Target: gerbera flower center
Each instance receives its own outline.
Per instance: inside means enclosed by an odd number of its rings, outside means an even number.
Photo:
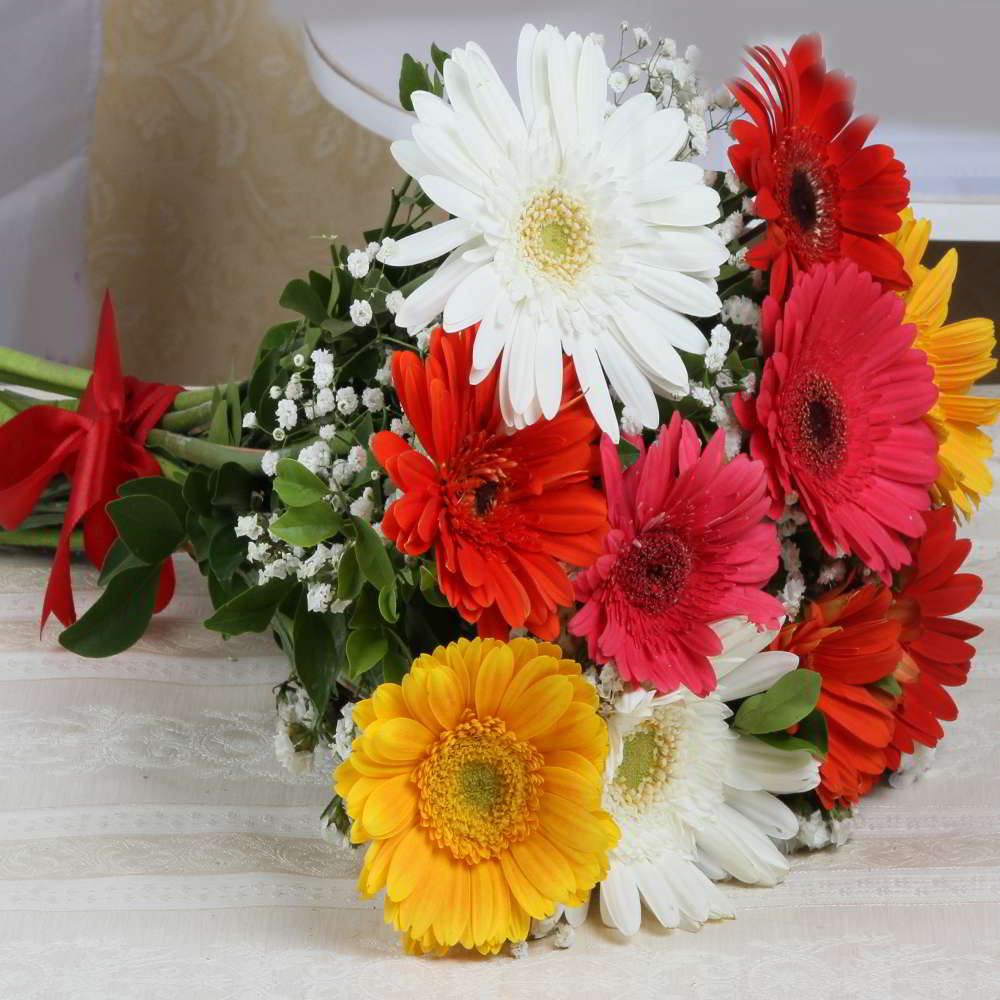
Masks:
[[[592,261],[594,254],[594,242],[591,224],[584,203],[554,187],[537,195],[528,202],[519,217],[517,230],[518,244],[525,260],[545,276],[573,284]]]
[[[421,823],[438,846],[449,850],[456,859],[473,863],[495,857],[512,844],[525,839],[538,827],[539,791],[544,780],[538,773],[544,762],[542,756],[532,747],[507,730],[503,721],[493,718],[477,719],[468,712],[466,720],[451,730],[444,732],[416,771]]]
[[[647,804],[655,799],[661,790],[669,781],[680,735],[680,724],[669,710],[660,712],[639,724],[623,741],[622,760],[614,775],[614,795],[621,802],[636,806]]]
[[[839,251],[837,210],[839,195],[836,175],[827,162],[822,138],[808,128],[792,127],[784,133],[776,150],[775,161],[777,176],[776,191],[790,242],[810,262],[834,259]]]
[[[681,595],[692,569],[693,559],[690,547],[678,534],[668,528],[649,530],[638,536],[618,563],[616,570],[617,581],[629,602],[635,607],[649,613],[658,613],[673,605]]]
[[[839,470],[846,456],[847,446],[847,423],[844,403],[829,378],[814,372],[806,372],[790,390],[787,411],[787,422],[796,454],[800,455],[812,472],[818,475],[828,475]]]

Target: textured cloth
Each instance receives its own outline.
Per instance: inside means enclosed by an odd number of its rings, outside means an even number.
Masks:
[[[838,850],[796,856],[787,882],[774,889],[727,887],[738,916],[693,934],[663,931],[648,920],[630,944],[601,925],[594,910],[569,950],[557,950],[549,939],[529,943],[525,957],[419,959],[402,956],[395,934],[382,924],[380,903],[356,896],[357,853],[319,840],[317,820],[330,792],[327,775],[291,776],[274,759],[273,685],[287,675],[285,661],[265,636],[224,641],[199,625],[210,609],[194,564],[179,559],[177,596],[136,647],[107,661],[79,659],[57,646],[55,628],[37,640],[37,612],[48,571],[49,556],[3,552],[0,579],[0,996],[14,1000],[89,998],[225,1000],[493,996],[579,1000],[592,997],[710,1000],[801,995],[817,1000],[878,996],[911,1000],[998,996],[1000,972],[1000,736],[995,715],[1000,693],[1000,504],[989,500],[970,528],[975,543],[967,567],[985,578],[984,594],[966,617],[984,626],[970,680],[956,695],[960,708],[928,774],[904,789],[879,788],[863,802],[853,841]],[[96,592],[96,573],[80,564],[73,571],[81,606]]]

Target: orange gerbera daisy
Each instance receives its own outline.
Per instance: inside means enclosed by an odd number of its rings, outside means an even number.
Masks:
[[[354,722],[364,730],[335,774],[335,786],[352,820],[352,842],[371,841],[357,885],[366,898],[385,888],[384,919],[402,933],[407,952],[443,952],[456,943],[483,953],[494,953],[507,941],[524,941],[532,920],[551,916],[557,904],[579,906],[608,872],[608,854],[620,837],[613,819],[601,809],[601,777],[608,749],[607,727],[597,712],[597,694],[575,661],[564,659],[559,647],[527,640],[461,640],[417,658],[401,684],[385,683],[354,709]]]
[[[498,365],[479,385],[469,385],[475,330],[445,335],[439,327],[432,335],[428,359],[422,361],[414,352],[395,352],[392,360],[393,384],[425,455],[394,433],[384,431],[374,435],[373,452],[404,496],[389,507],[381,524],[385,533],[404,554],[419,555],[434,549],[440,591],[464,619],[478,623],[480,634],[506,638],[511,627],[523,627],[549,640],[559,635],[558,608],[573,604],[573,588],[560,561],[585,568],[597,557],[607,527],[606,500],[590,483],[598,470],[597,428],[575,385],[568,362],[564,362],[563,404],[556,417],[513,432],[505,426],[497,399]]]
[[[880,584],[869,584],[850,591],[834,591],[809,604],[804,622],[784,626],[770,648],[793,652],[800,657],[800,666],[820,673],[823,683],[817,707],[826,719],[829,737],[827,758],[820,770],[821,783],[816,792],[825,808],[856,802],[869,791],[887,766],[887,748],[894,731],[893,699],[867,687],[892,674],[900,661],[899,623],[890,617],[891,592]]]
[[[944,687],[962,685],[966,681],[975,649],[968,641],[981,633],[981,627],[950,617],[967,609],[982,591],[982,580],[974,574],[956,572],[969,553],[971,542],[955,538],[955,525],[949,508],[943,507],[924,515],[928,531],[913,544],[913,563],[901,572],[889,615],[900,622],[903,657],[894,675],[903,689],[897,705],[894,735],[887,752],[888,767],[898,769],[901,753],[913,753],[916,742],[933,748],[944,733],[939,720],[952,721],[958,716],[957,707]]]

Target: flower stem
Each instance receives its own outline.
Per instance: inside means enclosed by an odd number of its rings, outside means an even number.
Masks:
[[[172,457],[209,468],[216,469],[229,462],[233,462],[251,473],[259,475],[261,471],[260,461],[263,454],[262,450],[235,447],[214,443],[197,438],[188,437],[154,426],[147,438],[147,446],[160,449]]]
[[[171,409],[173,411],[185,410],[212,401],[217,390],[223,397],[229,385],[224,383],[216,386],[209,386],[197,389],[185,390],[178,394],[173,403]],[[238,385],[242,386],[245,383],[239,382]]]
[[[0,531],[0,546],[8,546],[54,548],[59,544],[60,528],[39,528],[8,531]],[[83,531],[74,531],[70,537],[70,546],[73,551],[83,551]]]
[[[159,422],[158,426],[166,430],[182,432],[187,431],[202,424],[207,424],[211,419],[213,407],[212,399],[210,399],[202,403],[185,408],[173,409],[165,414]]]
[[[88,370],[51,361],[6,347],[0,347],[0,381],[5,381],[22,386],[57,392],[75,396],[81,396],[92,374]]]
[[[43,405],[54,406],[73,411],[77,409],[78,399],[48,399],[31,396],[8,389],[0,389],[0,401],[15,414],[36,405]]]

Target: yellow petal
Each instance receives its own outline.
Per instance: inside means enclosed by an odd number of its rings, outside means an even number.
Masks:
[[[523,872],[509,850],[498,856],[504,877],[511,895],[531,918],[543,919],[551,915],[554,909],[554,901],[546,898]]]
[[[460,686],[450,668],[442,667],[428,672],[427,680],[428,702],[441,730],[450,730],[456,726],[465,707]]]
[[[426,727],[410,717],[397,717],[374,723],[365,733],[366,749],[383,760],[390,762],[415,762],[425,754],[434,741],[434,736]]]
[[[402,774],[381,782],[379,787],[370,794],[365,804],[362,819],[364,826],[373,838],[385,839],[396,834],[412,822],[417,808],[417,789],[409,774]]]
[[[412,893],[418,884],[430,877],[433,864],[435,848],[424,830],[418,826],[413,826],[403,836],[399,847],[388,870],[387,885],[387,897],[395,902],[401,901]]]
[[[575,877],[566,859],[548,838],[537,832],[523,841],[510,845],[509,852],[526,878],[545,899],[561,901],[576,889]]]
[[[441,732],[441,727],[429,704],[428,697],[428,675],[442,667],[435,661],[430,661],[432,665],[428,667],[419,666],[421,657],[413,665],[410,671],[402,680],[402,690],[410,715],[422,724],[436,736]]]
[[[407,709],[401,686],[395,683],[383,683],[374,692],[371,699],[375,715],[380,721],[396,717],[409,715]]]
[[[544,788],[553,795],[559,796],[579,805],[586,810],[599,809],[601,788],[599,782],[590,780],[580,775],[577,771],[555,766],[545,766],[539,771],[545,782]]]
[[[528,741],[537,735],[553,728],[569,707],[573,699],[573,687],[568,678],[557,674],[545,677],[529,687],[515,700],[501,710],[501,717],[521,741]]]
[[[558,795],[543,793],[540,799],[539,816],[542,829],[572,849],[582,853],[599,854],[611,849],[618,837],[608,825],[606,813],[589,811],[576,803]]]
[[[504,718],[511,708],[520,698],[527,689],[544,677],[552,675],[558,675],[558,660],[549,656],[540,656],[532,658],[518,667],[515,654],[515,670],[514,675],[502,699],[497,713],[499,717]]]
[[[371,699],[365,699],[355,705],[352,714],[353,720],[356,726],[362,730],[375,720],[375,710]]]
[[[514,659],[512,651],[507,646],[498,646],[488,652],[483,659],[477,674],[475,692],[475,705],[477,716],[483,718],[496,716],[499,705],[513,675]]]

